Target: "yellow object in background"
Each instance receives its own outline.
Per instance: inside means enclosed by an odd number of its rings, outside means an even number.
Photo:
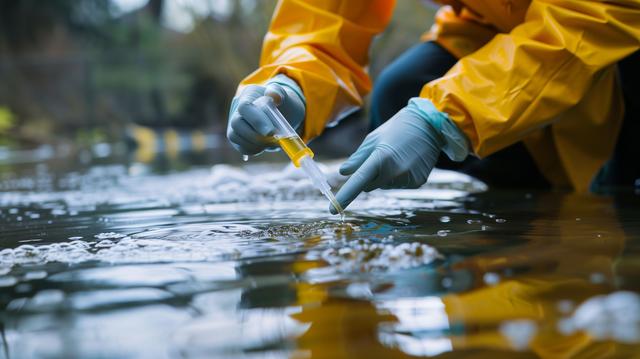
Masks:
[[[596,173],[611,155],[622,120],[622,101],[614,65],[640,48],[640,1],[632,0],[591,1],[587,0],[511,0],[507,1],[441,0],[451,6],[442,9],[428,38],[437,41],[461,60],[442,78],[425,85],[420,95],[431,100],[440,111],[445,112],[468,137],[477,156],[486,156],[519,141],[523,141],[540,169],[554,185],[585,191]],[[307,101],[304,138],[306,142],[322,133],[326,125],[363,104],[363,98],[372,87],[367,72],[369,46],[374,36],[384,30],[390,20],[395,2],[391,0],[360,0],[340,1],[280,0],[276,9],[263,48],[259,69],[247,77],[241,84],[263,84],[277,74],[284,73],[300,85]]]
[[[0,134],[9,130],[14,126],[15,122],[15,118],[12,112],[8,108],[0,106]]]

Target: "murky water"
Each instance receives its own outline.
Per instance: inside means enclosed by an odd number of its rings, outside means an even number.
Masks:
[[[161,175],[150,173],[145,166],[99,166],[83,172],[54,174],[44,165],[36,166],[32,175],[5,177],[0,184],[0,224],[3,245],[0,253],[1,357],[18,358],[358,358],[430,356],[512,357],[626,357],[640,350],[640,208],[640,196],[630,191],[610,197],[547,192],[495,192],[467,177],[447,172],[435,172],[430,185],[415,191],[376,191],[359,198],[351,208],[344,223],[327,212],[328,203],[302,178],[285,165],[247,165],[243,167],[217,166]]]

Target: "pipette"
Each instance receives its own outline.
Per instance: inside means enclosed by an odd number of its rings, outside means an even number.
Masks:
[[[274,136],[280,146],[288,156],[296,167],[301,168],[317,189],[326,197],[341,216],[343,219],[344,215],[342,208],[336,199],[328,183],[326,178],[313,159],[314,153],[308,148],[304,142],[281,113],[276,106],[276,102],[280,102],[281,98],[276,93],[272,93],[267,96],[263,96],[254,101],[253,104],[263,111],[272,122],[277,130]]]

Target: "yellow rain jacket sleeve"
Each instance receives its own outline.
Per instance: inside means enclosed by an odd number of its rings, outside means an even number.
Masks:
[[[615,76],[615,63],[640,49],[640,1],[636,0],[531,0],[523,21],[507,33],[499,33],[478,50],[464,57],[443,77],[424,86],[420,96],[431,99],[438,109],[449,114],[451,118],[468,137],[476,154],[483,157],[523,139],[541,169],[554,184],[571,186],[578,190],[586,190],[593,176],[609,157],[615,144],[622,117],[622,102]],[[483,1],[467,0],[462,3],[479,8]]]
[[[322,1],[304,0],[279,0],[269,30],[264,40],[259,69],[248,76],[241,84],[240,89],[246,84],[263,84],[277,74],[285,74],[296,81],[303,90],[307,105],[303,140],[308,141],[322,133],[328,122],[334,121],[363,105],[363,96],[370,91],[371,82],[366,70],[370,45],[374,36],[384,30],[391,17],[395,1],[383,0],[326,0]]]

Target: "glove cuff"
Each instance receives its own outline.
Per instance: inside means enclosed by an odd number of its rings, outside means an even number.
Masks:
[[[442,149],[451,160],[459,162],[464,160],[469,155],[469,143],[466,137],[448,117],[446,113],[438,111],[431,101],[425,98],[415,97],[409,100],[407,108],[417,114],[436,130],[439,134],[444,143]]]

